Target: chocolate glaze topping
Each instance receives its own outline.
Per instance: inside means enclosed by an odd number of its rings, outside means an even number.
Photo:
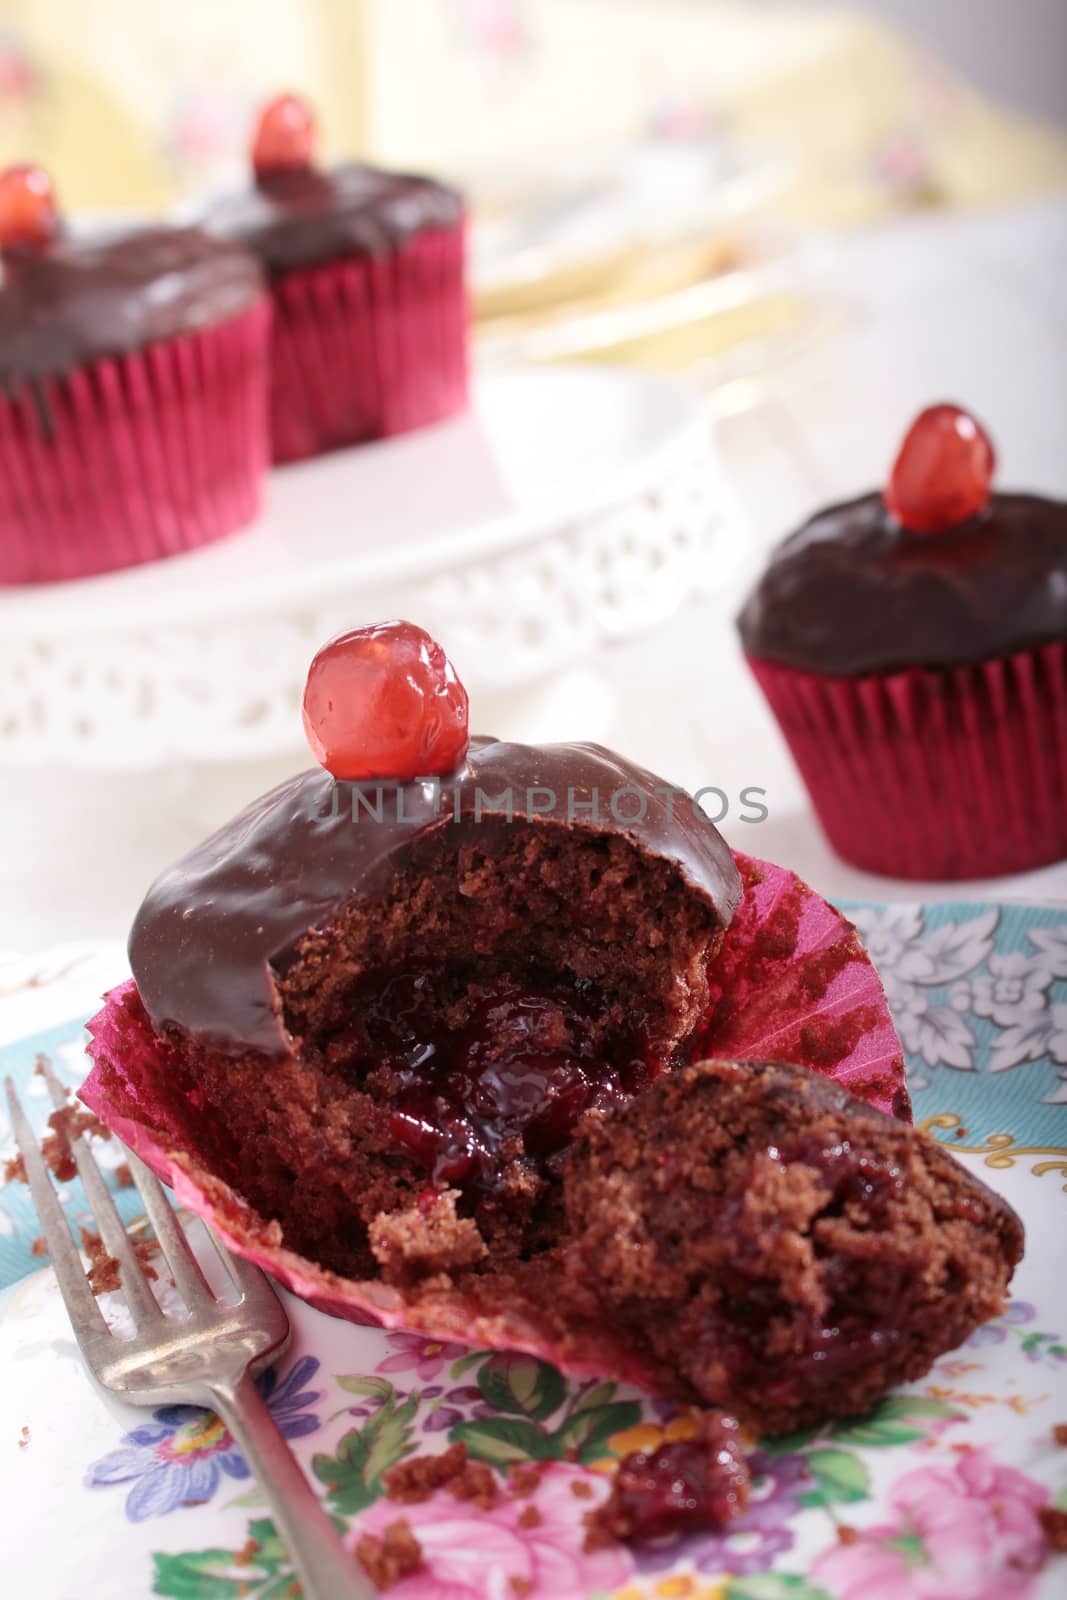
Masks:
[[[415,842],[444,827],[455,830],[457,847],[477,828],[476,807],[484,817],[505,815],[510,794],[515,825],[570,827],[625,836],[642,852],[672,861],[725,927],[741,898],[741,882],[727,844],[692,800],[646,771],[593,744],[529,746],[474,738],[465,765],[448,779],[359,785],[338,782],[322,768],[302,773],[259,799],[155,881],[137,914],[129,940],[129,959],[144,1005],[156,1029],[173,1025],[197,1040],[239,1053],[253,1048],[276,1058],[288,1052],[271,969],[282,971],[301,937],[311,928],[326,926],[352,900],[384,894]],[[357,798],[381,806],[381,822]],[[597,790],[597,820],[586,808]]]
[[[750,657],[833,676],[852,676],[916,666],[941,667],[965,665],[1067,639],[1067,504],[1034,496],[997,493],[981,516],[943,535],[919,536],[898,529],[877,493],[822,511],[780,545],[737,620],[744,649]]]
[[[83,238],[62,237],[44,248],[4,250],[0,270],[0,387],[13,392],[22,382],[60,376],[95,360],[131,354],[154,342],[221,323],[247,309],[264,290],[263,275],[254,257],[244,250],[192,228],[153,227]]]
[[[427,177],[389,172],[361,164],[347,163],[326,171],[313,168],[263,173],[251,188],[211,203],[199,217],[202,226],[216,236],[248,246],[272,276],[343,257],[385,255],[424,229],[457,227],[465,214],[461,193]]]

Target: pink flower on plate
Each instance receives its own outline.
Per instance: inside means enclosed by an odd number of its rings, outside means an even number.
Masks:
[[[424,1566],[389,1590],[390,1600],[500,1600],[520,1590],[535,1600],[584,1600],[592,1592],[611,1591],[627,1582],[634,1570],[633,1558],[623,1547],[611,1547],[588,1553],[584,1550],[586,1513],[606,1496],[608,1484],[604,1478],[575,1466],[558,1462],[547,1465],[534,1496],[520,1499],[503,1498],[492,1509],[478,1512],[441,1489],[427,1502],[404,1507],[382,1499],[360,1516],[352,1531],[353,1544],[362,1534],[381,1535],[386,1526],[400,1518],[408,1521],[423,1550]],[[593,1492],[576,1496],[571,1486],[579,1482]]]
[[[836,1546],[815,1560],[811,1576],[837,1600],[1024,1600],[1047,1554],[1045,1538],[1035,1513],[1048,1499],[1047,1490],[1015,1469],[996,1463],[984,1449],[964,1452],[952,1466],[925,1467],[906,1474],[894,1486],[887,1499],[898,1520],[861,1530],[854,1544]]]
[[[410,1333],[389,1333],[386,1338],[392,1352],[374,1368],[377,1373],[414,1372],[420,1382],[429,1382],[439,1375],[445,1366],[460,1357],[470,1353],[468,1347],[429,1339],[422,1335]]]

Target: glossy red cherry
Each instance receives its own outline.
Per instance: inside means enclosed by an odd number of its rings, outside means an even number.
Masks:
[[[638,1544],[725,1525],[744,1509],[748,1496],[749,1473],[736,1420],[722,1413],[708,1413],[696,1437],[665,1443],[653,1452],[636,1452],[622,1458],[617,1466],[609,1500],[602,1506],[598,1521],[617,1537]]]
[[[252,165],[257,176],[280,171],[305,169],[311,166],[316,146],[317,128],[313,113],[304,100],[293,94],[288,93],[277,96],[267,103],[260,115],[252,145]]]
[[[938,404],[923,411],[911,426],[901,446],[884,496],[887,509],[909,533],[936,534],[948,531],[976,516],[988,504],[996,458],[990,439],[975,418],[954,404]]]
[[[59,217],[51,182],[46,172],[40,167],[28,164],[10,166],[0,174],[0,246],[36,246],[48,243],[58,231]]]
[[[396,621],[353,630],[332,640],[313,658],[303,696],[304,729],[316,759],[338,779],[361,781],[384,778],[401,780],[450,774],[462,760],[468,748],[468,697],[444,651],[425,631],[408,622]]]

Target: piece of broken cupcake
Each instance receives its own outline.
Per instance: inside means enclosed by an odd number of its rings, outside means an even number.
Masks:
[[[597,745],[528,746],[466,737],[466,697],[441,649],[420,630],[400,622],[346,634],[319,653],[310,676],[304,719],[321,766],[274,789],[162,876],[148,893],[130,935],[131,982],[112,992],[90,1027],[94,1068],[81,1097],[237,1250],[330,1313],[494,1348],[528,1350],[573,1373],[610,1375],[778,1434],[865,1409],[893,1384],[915,1378],[1000,1308],[1024,1241],[1015,1213],[910,1123],[901,1056],[879,982],[849,923],[788,872],[733,854],[690,796]],[[617,1536],[642,1522],[622,1501],[606,1514]],[[663,1464],[630,1466],[652,1482]]]

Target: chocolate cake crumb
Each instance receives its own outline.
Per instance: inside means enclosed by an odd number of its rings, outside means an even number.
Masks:
[[[1051,1431],[1054,1442],[1058,1445],[1063,1447],[1067,1447],[1067,1423],[1059,1423],[1054,1425]]]
[[[564,1173],[564,1198],[571,1236],[564,1262],[573,1293],[594,1293],[604,1318],[611,1318],[670,1371],[683,1375],[706,1404],[723,1406],[766,1434],[786,1433],[839,1416],[863,1414],[890,1386],[924,1376],[937,1356],[963,1342],[976,1325],[1001,1312],[1013,1268],[1022,1255],[1023,1229],[1013,1210],[929,1137],[858,1100],[836,1083],[800,1068],[772,1064],[707,1062],[667,1074],[644,1091],[634,1116],[618,1110],[584,1126]]]
[[[508,1490],[514,1498],[524,1498],[535,1493],[540,1483],[544,1470],[544,1464],[535,1462],[520,1462],[512,1465],[508,1475]]]
[[[20,1430],[18,1445],[21,1450],[27,1448],[30,1441],[30,1430],[28,1425],[23,1425]]]
[[[83,1226],[79,1230],[83,1251],[88,1255],[90,1264],[88,1275],[88,1280],[94,1294],[98,1296],[122,1289],[121,1263],[108,1252],[99,1233],[91,1231]],[[154,1238],[131,1242],[134,1253],[140,1263],[145,1278],[151,1281],[157,1280],[158,1274],[152,1262],[157,1250]]]
[[[85,1133],[110,1140],[111,1132],[94,1113],[72,1102],[53,1111],[48,1120],[49,1132],[41,1140],[41,1153],[46,1164],[60,1183],[70,1182],[76,1177],[77,1171],[71,1147],[73,1141]],[[5,1180],[27,1181],[21,1157],[17,1157],[5,1164]]]
[[[26,1185],[28,1181],[23,1159],[21,1153],[17,1153],[4,1161],[3,1175],[5,1184],[18,1182]]]
[[[99,1234],[82,1227],[79,1231],[83,1250],[89,1257],[89,1268],[88,1279],[94,1295],[98,1296],[118,1290],[121,1286],[120,1262],[108,1253]]]
[[[540,1525],[542,1521],[541,1513],[535,1504],[531,1503],[523,1507],[518,1517],[518,1525],[526,1530]]]
[[[402,1504],[415,1504],[428,1500],[437,1489],[447,1483],[465,1469],[468,1457],[464,1443],[456,1443],[440,1453],[419,1455],[403,1460],[387,1470],[382,1477],[387,1496],[392,1501]]]
[[[489,1509],[499,1500],[499,1488],[492,1470],[487,1464],[469,1460],[466,1446],[460,1441],[440,1453],[415,1456],[398,1463],[382,1475],[388,1499],[401,1504],[414,1504],[426,1501],[440,1488],[446,1487],[455,1499],[472,1503],[481,1509]]]
[[[836,1535],[839,1543],[844,1546],[850,1546],[855,1544],[860,1537],[858,1531],[850,1525],[843,1523],[838,1523],[836,1530]]]
[[[355,1554],[369,1577],[379,1590],[384,1590],[419,1570],[423,1563],[423,1551],[408,1522],[401,1518],[385,1526],[380,1537],[364,1533],[356,1543]]]
[[[593,1492],[590,1484],[584,1480],[580,1479],[571,1480],[570,1487],[571,1492],[576,1498],[583,1499],[591,1499]]]
[[[260,1548],[259,1542],[255,1538],[250,1536],[242,1547],[234,1554],[233,1559],[234,1564],[239,1566],[250,1565],[253,1561]]]
[[[447,1488],[456,1500],[473,1503],[478,1509],[487,1510],[496,1504],[500,1497],[500,1490],[493,1471],[485,1462],[469,1462],[464,1470],[448,1483]]]
[[[133,1187],[134,1181],[132,1172],[128,1164],[124,1162],[115,1167],[113,1175],[116,1187],[124,1190]]]
[[[488,1250],[474,1220],[457,1214],[456,1203],[460,1196],[458,1189],[430,1193],[410,1208],[381,1215],[372,1220],[368,1229],[370,1247],[386,1282],[402,1286],[430,1275],[448,1274],[476,1264],[487,1256]]]
[[[525,1576],[516,1574],[508,1577],[509,1587],[516,1596],[523,1597],[530,1595],[533,1591],[533,1582]]]
[[[604,1522],[598,1515],[599,1507],[586,1512],[582,1520],[585,1531],[582,1549],[587,1554],[594,1554],[600,1550],[612,1547],[620,1542],[618,1536]]]
[[[580,1450],[578,1446],[571,1444],[566,1447],[563,1453],[563,1459],[568,1462],[573,1464],[578,1462],[580,1455]]]
[[[48,1255],[48,1250],[47,1243],[43,1236],[39,1235],[31,1242],[31,1255],[35,1257],[44,1257]]]
[[[1067,1510],[1046,1506],[1038,1509],[1037,1516],[1052,1552],[1060,1553],[1067,1552]]]

